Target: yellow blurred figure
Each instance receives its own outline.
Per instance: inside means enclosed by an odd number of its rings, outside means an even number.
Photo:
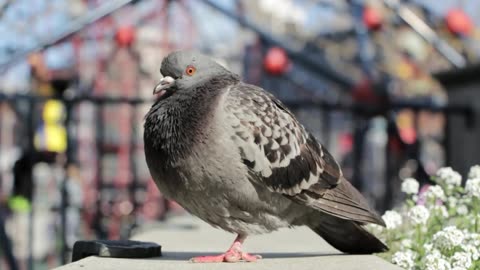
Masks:
[[[42,116],[43,124],[37,131],[34,142],[37,150],[43,151],[56,152],[61,153],[66,151],[67,143],[67,138],[66,129],[63,124],[64,117],[65,111],[64,107],[62,103],[56,100],[50,100],[45,103],[43,110]]]

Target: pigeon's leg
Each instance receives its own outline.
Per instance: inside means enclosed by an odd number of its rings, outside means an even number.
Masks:
[[[239,234],[234,241],[232,245],[224,254],[209,256],[203,256],[195,257],[190,260],[193,262],[203,263],[214,262],[240,262],[238,261],[254,262],[259,259],[261,259],[261,255],[252,255],[242,251],[242,245],[246,238],[246,236]]]

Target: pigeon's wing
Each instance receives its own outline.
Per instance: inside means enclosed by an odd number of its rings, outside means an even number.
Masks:
[[[250,170],[251,174],[251,180],[267,186],[271,191],[281,193],[297,202],[341,218],[368,223],[384,224],[382,219],[370,209],[365,199],[342,175],[341,169],[330,153],[309,134],[288,109],[278,100],[270,94],[255,86],[241,83],[230,88],[225,103],[225,109],[229,118],[228,122],[232,125],[234,132],[232,139],[238,147],[243,161]]]

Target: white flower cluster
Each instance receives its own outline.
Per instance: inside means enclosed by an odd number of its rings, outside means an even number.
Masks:
[[[470,169],[469,176],[463,188],[461,175],[450,168],[441,168],[433,178],[437,184],[420,190],[419,182],[412,178],[406,178],[401,185],[402,192],[409,195],[409,199],[396,211],[386,211],[382,217],[388,229],[376,230],[391,248],[393,253],[391,261],[402,268],[416,270],[420,269],[433,270],[480,270],[480,233],[477,232],[480,221],[478,210],[480,206],[480,164]]]
[[[476,246],[479,246],[480,248],[480,234],[478,233],[469,233],[467,236],[468,243],[470,243]]]
[[[404,269],[410,270],[411,269],[413,270],[415,266],[414,259],[415,261],[416,254],[410,250],[406,250],[408,251],[399,251],[393,254],[392,257],[392,263],[393,263]]]
[[[468,213],[468,207],[465,205],[463,204],[456,207],[456,212],[460,215],[467,215]]]
[[[472,259],[469,253],[463,252],[455,252],[455,253],[451,258],[451,263],[454,268],[456,267],[460,269],[467,269],[471,267],[472,263]]]
[[[402,216],[397,212],[393,210],[388,210],[390,211],[386,211],[382,216],[383,221],[384,220],[387,229],[394,229],[398,227],[402,224]]]
[[[452,226],[448,226],[433,235],[433,246],[441,250],[449,250],[454,248],[455,247],[460,245],[463,241],[465,237],[462,231],[457,228],[458,227]]]
[[[401,191],[407,194],[417,194],[419,190],[419,183],[416,179],[412,178],[407,178],[403,180],[401,187]]]
[[[460,174],[452,169],[451,167],[445,167],[438,170],[436,176],[435,181],[439,184],[445,187],[449,187],[460,186],[462,181],[462,178]]]
[[[437,185],[432,185],[434,186],[429,186],[425,193],[426,198],[429,199],[436,200],[438,199],[444,201],[446,200],[446,197],[444,191],[441,186]]]
[[[428,209],[425,206],[421,205],[417,205],[413,207],[408,211],[407,215],[412,223],[412,224],[417,225],[422,224],[426,224],[427,221],[430,215],[430,213]]]
[[[476,233],[470,233],[466,232],[465,235],[465,241],[463,241],[467,244],[462,245],[462,250],[469,254],[470,254],[472,261],[476,261],[480,260],[480,248],[479,250],[480,244],[480,234]]]
[[[433,252],[432,252],[425,257],[425,261],[426,265],[425,270],[451,270],[451,265],[445,258],[438,250],[433,250]]]
[[[448,207],[453,208],[455,208],[456,207],[458,203],[458,199],[455,197],[450,196],[450,197],[447,198],[447,201]]]
[[[480,198],[480,178],[475,178],[471,179],[468,179],[465,186],[465,190],[469,196],[473,197]]]
[[[480,165],[474,165],[476,166],[472,166],[470,169],[468,176],[469,179],[480,178]]]
[[[465,245],[463,245],[462,248],[466,253],[470,255],[471,259],[474,261],[476,261],[480,259],[480,253],[479,249],[476,246],[469,244]]]

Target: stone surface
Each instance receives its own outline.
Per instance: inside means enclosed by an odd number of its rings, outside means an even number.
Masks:
[[[152,241],[162,245],[163,257],[144,259],[128,259],[89,257],[79,261],[57,268],[57,270],[92,269],[106,270],[165,269],[185,270],[190,269],[254,269],[258,270],[265,269],[320,269],[324,270],[335,269],[350,269],[387,270],[402,269],[372,255],[346,255],[342,254],[330,246],[313,232],[306,228],[285,229],[267,235],[253,236],[246,241],[245,248],[247,252],[263,255],[263,259],[255,263],[237,263],[195,264],[188,261],[192,256],[208,255],[223,252],[229,247],[235,236],[214,228],[192,217],[185,216],[173,218],[169,222],[146,227],[134,235],[133,240]]]

